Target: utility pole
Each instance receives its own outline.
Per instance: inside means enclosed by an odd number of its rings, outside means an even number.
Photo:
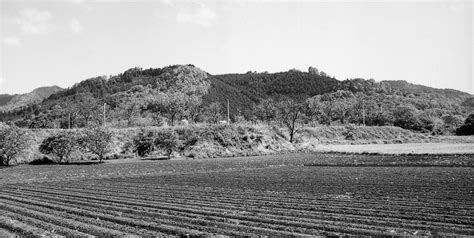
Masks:
[[[106,103],[104,103],[103,110],[103,127],[105,127],[106,123]]]
[[[363,117],[363,124],[365,127],[365,104],[363,103],[362,107],[363,107],[362,111]]]
[[[71,114],[69,111],[68,118],[68,129],[71,129]]]
[[[227,123],[230,124],[230,110],[229,105],[230,107],[229,99],[227,99]]]

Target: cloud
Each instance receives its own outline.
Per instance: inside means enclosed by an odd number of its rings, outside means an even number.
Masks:
[[[76,19],[72,19],[70,22],[70,28],[73,33],[78,33],[82,32],[83,28],[82,24]]]
[[[173,7],[175,7],[175,5],[172,0],[160,0],[161,3],[168,6]]]
[[[50,12],[46,11],[42,11],[32,8],[23,9],[20,13],[20,17],[15,21],[19,25],[22,32],[28,34],[46,34],[50,32],[52,28],[51,22],[52,16]]]
[[[208,27],[212,26],[218,15],[211,9],[204,4],[200,2],[193,2],[187,7],[178,8],[178,12],[176,16],[176,20],[181,23],[191,23],[199,25],[204,27]]]
[[[462,1],[451,1],[453,2],[446,3],[445,7],[452,12],[456,13],[465,9],[466,7],[465,3]]]
[[[8,37],[5,37],[3,40],[4,44],[11,46],[17,47],[21,47],[22,45],[20,39],[17,37],[12,36]]]

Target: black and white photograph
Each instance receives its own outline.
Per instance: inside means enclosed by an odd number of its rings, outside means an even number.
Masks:
[[[0,0],[0,237],[474,237],[474,15],[474,2],[469,0],[105,0]]]

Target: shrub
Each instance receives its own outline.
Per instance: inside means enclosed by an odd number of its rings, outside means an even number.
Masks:
[[[5,127],[0,129],[0,158],[3,165],[10,165],[13,160],[26,149],[30,138],[26,132],[16,127]]]
[[[154,139],[154,133],[151,131],[145,131],[143,128],[133,139],[133,144],[132,148],[133,152],[137,154],[138,156],[143,157],[147,155],[155,150]]]
[[[70,156],[73,151],[77,149],[77,144],[78,146],[77,140],[74,136],[67,132],[61,132],[57,134],[49,137],[43,140],[39,148],[40,152],[44,154],[55,156],[59,158],[59,162],[63,162],[64,160],[69,161]]]
[[[456,130],[456,135],[474,135],[474,114],[470,114],[466,119],[463,125]]]
[[[162,149],[167,153],[168,159],[170,159],[173,151],[176,151],[181,147],[182,143],[180,139],[179,141],[178,135],[174,130],[170,129],[166,129],[164,130],[158,131],[155,136],[155,138],[154,143],[156,147]]]
[[[184,147],[191,146],[195,145],[199,140],[199,129],[195,127],[184,127],[180,128],[176,128],[175,130],[178,135],[180,140],[181,140]]]
[[[446,115],[442,117],[442,119],[444,123],[445,130],[450,133],[452,133],[456,131],[456,129],[463,125],[464,120],[462,116],[458,115]]]
[[[344,136],[346,140],[353,140],[357,139],[354,137],[357,135],[355,135],[357,128],[354,124],[349,124],[347,125],[346,125],[343,132],[342,133]]]
[[[80,144],[83,149],[94,154],[98,156],[100,163],[105,157],[105,155],[111,151],[111,146],[112,134],[109,130],[105,128],[96,127],[94,128],[85,130],[84,134],[80,140]]]

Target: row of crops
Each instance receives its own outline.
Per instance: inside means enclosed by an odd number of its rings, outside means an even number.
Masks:
[[[289,166],[235,171],[204,172],[123,178],[94,179],[37,183],[0,184],[0,228],[22,235],[52,235],[81,236],[85,235],[108,236],[139,235],[151,236],[162,235],[188,235],[193,236],[216,235],[258,235],[281,236],[330,235],[356,234],[361,235],[474,235],[473,168],[408,168],[361,168],[293,167]]]

